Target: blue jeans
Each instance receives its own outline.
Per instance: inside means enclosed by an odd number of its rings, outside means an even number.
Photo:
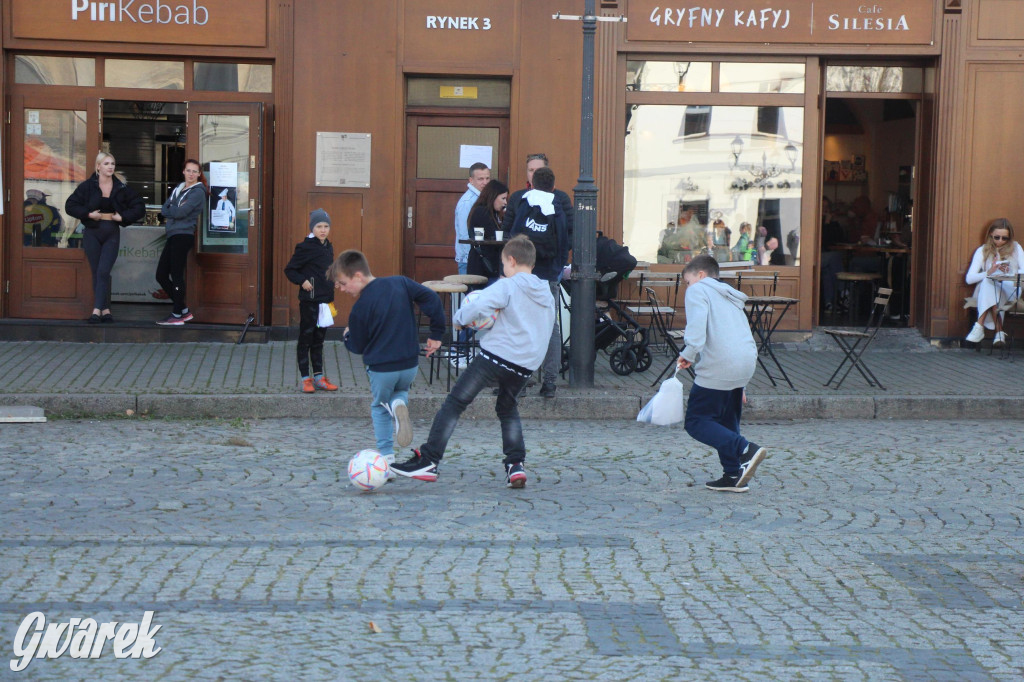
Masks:
[[[743,388],[728,390],[719,390],[704,388],[694,384],[689,394],[684,422],[685,430],[692,438],[717,450],[725,475],[738,476],[740,472],[740,457],[747,447],[748,442],[739,432],[742,404]]]
[[[384,406],[389,405],[393,400],[398,399],[408,403],[408,392],[418,372],[418,366],[409,369],[387,372],[376,372],[366,368],[370,384],[372,396],[371,413],[377,450],[385,456],[393,453],[394,422],[392,416]]]
[[[458,274],[463,275],[467,274],[468,262],[457,262],[458,270]]]
[[[435,462],[440,461],[461,415],[480,392],[496,381],[499,391],[495,408],[501,426],[502,446],[505,464],[520,463],[525,460],[525,446],[518,409],[518,396],[529,378],[529,373],[518,372],[498,364],[484,354],[479,354],[459,377],[434,419],[426,442],[420,448],[421,455]]]

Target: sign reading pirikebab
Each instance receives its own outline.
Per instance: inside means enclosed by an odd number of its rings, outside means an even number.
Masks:
[[[105,2],[93,0],[71,0],[71,21],[89,20],[94,21],[169,24],[193,24],[199,26],[206,25],[209,20],[209,13],[206,7],[198,4],[198,0],[192,0],[191,7],[186,4],[173,6],[160,0],[149,2],[139,2],[136,6],[136,0],[119,0],[115,2]]]
[[[58,659],[66,654],[72,659],[98,659],[103,652],[107,641],[111,641],[115,658],[149,659],[161,652],[162,648],[157,646],[154,637],[163,625],[151,627],[154,611],[145,611],[141,623],[121,622],[116,621],[100,623],[91,618],[72,618],[67,621],[47,624],[45,615],[41,612],[33,612],[24,619],[18,629],[13,644],[13,652],[17,658],[10,660],[10,669],[16,673],[25,670],[33,659]]]

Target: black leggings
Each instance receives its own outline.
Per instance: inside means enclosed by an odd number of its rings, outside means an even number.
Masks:
[[[108,309],[110,305],[111,283],[111,271],[118,255],[120,236],[120,227],[117,223],[110,221],[102,221],[95,227],[85,227],[83,234],[83,246],[92,274],[92,280],[94,295],[94,308],[101,310]]]
[[[172,300],[174,314],[181,315],[185,308],[185,301],[186,287],[185,272],[188,254],[194,245],[195,237],[191,234],[176,234],[169,237],[161,254],[156,272],[157,281]]]
[[[310,361],[312,364],[313,375],[323,373],[323,348],[326,329],[317,326],[319,315],[319,303],[308,301],[300,301],[300,327],[297,348],[297,355],[298,367],[301,377],[309,377]]]

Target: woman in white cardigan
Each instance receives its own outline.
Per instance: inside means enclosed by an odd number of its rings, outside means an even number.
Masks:
[[[1024,273],[1024,249],[1015,241],[1012,224],[1004,217],[991,221],[987,229],[987,240],[975,252],[965,278],[966,283],[976,285],[974,294],[979,312],[978,320],[965,339],[971,342],[980,342],[984,337],[986,328],[995,331],[994,346],[1006,345],[1006,335],[1002,328],[1002,314],[997,307],[1014,300],[1020,295],[1015,281],[988,280],[992,276]]]

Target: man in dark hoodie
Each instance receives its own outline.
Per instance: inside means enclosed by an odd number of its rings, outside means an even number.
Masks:
[[[748,483],[766,453],[765,449],[745,439],[740,433],[740,420],[745,389],[756,368],[757,350],[744,309],[747,296],[718,279],[719,267],[714,258],[706,255],[693,257],[682,272],[686,283],[685,306],[687,322],[684,334],[685,348],[681,351],[678,363],[680,370],[694,366],[695,378],[687,403],[684,425],[688,434],[696,440],[717,449],[724,472],[720,479],[706,483],[706,488],[715,491],[748,492]]]
[[[339,388],[330,382],[323,374],[323,347],[326,328],[319,326],[321,304],[328,304],[334,301],[334,283],[325,273],[334,261],[333,248],[328,238],[331,226],[329,215],[322,209],[316,209],[310,213],[309,225],[310,233],[303,242],[296,245],[295,251],[284,271],[287,278],[299,287],[300,330],[297,348],[297,358],[303,393],[313,393],[316,389],[335,391]],[[310,363],[312,363],[312,376],[310,372]]]

